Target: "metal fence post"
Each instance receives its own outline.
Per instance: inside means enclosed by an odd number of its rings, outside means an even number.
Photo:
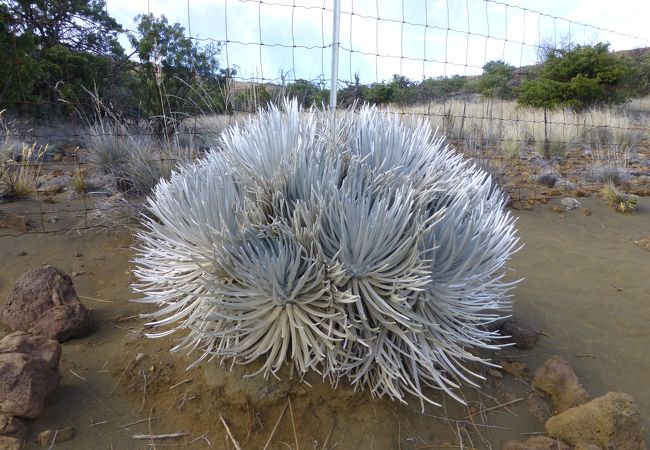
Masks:
[[[333,23],[332,44],[331,49],[332,53],[331,68],[330,106],[330,111],[332,115],[332,128],[334,131],[334,127],[336,120],[337,91],[338,81],[338,67],[339,57],[340,35],[340,0],[334,0],[333,13]]]

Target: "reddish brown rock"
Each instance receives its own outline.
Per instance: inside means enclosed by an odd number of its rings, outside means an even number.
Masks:
[[[523,363],[519,361],[513,361],[506,358],[502,358],[499,362],[499,364],[505,372],[517,377],[525,379],[529,378],[530,371],[528,367]]]
[[[24,443],[16,437],[12,436],[0,436],[0,450],[22,450]]]
[[[541,333],[542,332],[529,322],[521,319],[515,319],[509,318],[504,320],[501,326],[501,335],[506,336],[510,336],[509,342],[514,342],[515,347],[522,349],[529,349],[533,347],[538,340]]]
[[[60,345],[57,341],[32,336],[18,331],[0,340],[0,394],[0,413],[8,415],[29,418],[34,418],[42,413],[46,396],[57,386],[61,378],[58,369],[60,350]]]
[[[37,445],[44,447],[50,447],[55,444],[68,441],[72,439],[76,436],[76,429],[71,426],[58,430],[45,430],[38,434],[36,441]]]
[[[546,436],[536,436],[529,438],[526,442],[512,440],[504,443],[501,450],[571,450],[570,446],[558,440],[550,438]]]
[[[82,337],[90,331],[91,321],[88,310],[80,303],[70,277],[61,270],[51,266],[47,266],[26,272],[17,281],[9,295],[8,300],[2,311],[2,321],[14,330],[20,330],[29,332],[35,335],[42,335],[63,342],[74,337]]]
[[[23,216],[17,215],[13,213],[6,214],[0,213],[0,229],[5,228],[12,230],[15,230],[21,233],[26,233],[29,227],[26,218]]]
[[[550,395],[558,413],[563,412],[570,408],[583,404],[589,400],[589,395],[582,387],[577,377],[567,361],[560,357],[556,356],[552,356],[539,368],[534,372],[533,383],[534,387]]]
[[[647,450],[643,434],[640,415],[635,406],[632,396],[624,393],[610,392],[605,395],[582,405],[571,408],[562,413],[550,418],[545,425],[547,431],[551,436],[573,445],[585,445],[590,444],[599,446],[603,450]]]
[[[34,418],[40,415],[43,410],[45,398],[56,386],[60,379],[59,372],[46,361],[41,358],[35,358],[22,354],[13,353],[0,355],[0,412],[11,415],[28,418]]]
[[[650,238],[646,238],[648,239],[642,239],[638,241],[635,241],[636,243],[646,250],[650,251]]]
[[[0,339],[0,354],[11,353],[18,353],[30,355],[36,357],[42,358],[54,367],[58,367],[61,353],[61,345],[55,340],[42,336],[34,336],[28,333],[21,331],[16,331]]]
[[[0,414],[0,436],[5,437],[9,437],[13,438],[20,443],[24,443],[27,436],[27,426],[20,420],[14,417],[8,416],[3,415],[5,414]],[[0,449],[4,448],[0,443]]]
[[[546,400],[543,395],[538,392],[533,392],[527,396],[527,402],[528,410],[540,423],[544,424],[552,415],[551,410],[552,408]]]

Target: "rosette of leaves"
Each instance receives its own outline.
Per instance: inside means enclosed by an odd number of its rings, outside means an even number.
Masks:
[[[475,384],[480,377],[476,363],[492,364],[475,350],[501,348],[498,333],[487,329],[510,305],[508,293],[515,283],[503,281],[507,261],[518,243],[513,219],[504,209],[504,196],[487,174],[450,149],[425,120],[404,120],[370,106],[346,113],[333,124],[328,113],[300,110],[295,102],[287,102],[282,110],[274,107],[223,133],[214,151],[198,162],[185,166],[157,186],[149,200],[144,230],[138,236],[134,289],[142,295],[140,301],[157,305],[150,322],[161,330],[151,336],[164,336],[178,331],[181,337],[175,350],[196,350],[200,361],[207,357],[239,364],[257,363],[262,374],[274,374],[287,363],[302,376],[312,369],[335,384],[344,379],[379,396],[402,400],[408,393],[430,402],[425,388],[441,389],[461,401],[455,391],[463,383]]]

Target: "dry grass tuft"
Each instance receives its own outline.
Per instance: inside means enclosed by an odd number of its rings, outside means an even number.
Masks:
[[[38,179],[40,171],[40,165],[44,155],[47,151],[47,145],[37,149],[35,144],[28,146],[24,144],[23,145],[18,156],[8,157],[6,153],[0,161],[0,184],[2,184],[4,189],[4,197],[14,200],[20,200],[28,198],[36,192]]]
[[[630,213],[636,209],[638,201],[637,196],[620,192],[617,188],[610,184],[604,187],[601,192],[602,197],[609,206],[619,213]]]

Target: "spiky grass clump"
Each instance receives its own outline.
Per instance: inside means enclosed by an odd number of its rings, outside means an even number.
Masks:
[[[44,156],[48,149],[47,145],[39,148],[34,144],[30,146],[23,144],[17,158],[0,160],[0,184],[4,186],[5,196],[13,200],[20,200],[27,199],[37,191],[37,184],[40,172],[40,166]]]
[[[202,355],[243,364],[261,360],[260,373],[275,374],[288,360],[300,375],[314,369],[335,383],[344,378],[376,395],[402,400],[407,392],[427,400],[425,386],[441,389],[460,400],[454,391],[462,381],[474,385],[477,378],[475,363],[491,364],[473,349],[499,349],[498,335],[485,327],[509,307],[508,292],[514,284],[503,282],[504,266],[517,245],[513,218],[503,210],[504,196],[486,173],[450,150],[423,120],[403,125],[398,117],[369,108],[338,118],[336,132],[332,131],[328,114],[302,111],[293,103],[285,105],[286,113],[274,108],[221,135],[221,147],[196,164],[185,166],[157,186],[149,200],[145,231],[140,233],[136,259],[137,291],[143,294],[141,301],[158,305],[159,310],[150,314],[153,325],[165,328],[152,336],[165,336],[180,330],[186,331],[175,349],[197,349]]]
[[[620,213],[629,213],[635,210],[637,206],[638,200],[637,196],[620,192],[617,188],[610,184],[604,187],[601,192],[602,197],[611,208]]]

